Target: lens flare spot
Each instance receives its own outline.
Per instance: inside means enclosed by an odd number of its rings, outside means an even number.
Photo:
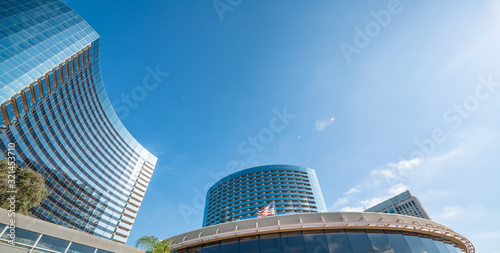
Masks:
[[[324,119],[320,119],[316,120],[315,125],[316,129],[319,131],[324,131],[326,127],[332,124],[335,119],[333,118],[335,117],[330,117],[332,118]]]

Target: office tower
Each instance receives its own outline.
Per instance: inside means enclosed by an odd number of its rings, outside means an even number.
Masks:
[[[406,252],[465,253],[474,253],[475,249],[471,242],[466,238],[443,225],[427,219],[395,214],[355,212],[353,213],[335,212],[331,213],[306,213],[272,216],[237,221],[206,227],[188,232],[172,237],[173,242],[171,248],[173,253],[189,253],[193,252],[214,253],[257,253],[261,252],[284,253],[333,253],[340,252],[349,253]]]
[[[313,169],[299,166],[287,165],[267,165],[250,168],[236,172],[223,178],[217,182],[208,190],[204,215],[203,226],[209,226],[226,222],[257,217],[258,211],[274,201],[277,215],[293,213],[301,213],[326,212],[326,207],[316,174]]]
[[[43,174],[50,195],[37,207],[32,209],[31,215],[40,219],[124,243],[126,242],[153,172],[157,158],[140,145],[125,128],[116,115],[106,94],[99,67],[99,36],[79,15],[60,0],[7,0],[0,2],[0,111],[0,158],[15,156],[18,162]]]
[[[430,219],[428,214],[418,199],[418,198],[411,194],[412,193],[408,190],[404,192],[393,197],[365,210],[364,212],[370,212],[393,213],[407,215],[421,218]]]

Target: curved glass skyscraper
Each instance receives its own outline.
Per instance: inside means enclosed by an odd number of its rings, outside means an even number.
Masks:
[[[50,194],[40,206],[31,210],[31,215],[37,218],[121,242],[126,242],[153,172],[157,158],[151,154],[132,137],[117,117],[106,94],[99,67],[99,36],[79,15],[60,0],[8,0],[0,2],[0,111],[0,158],[14,157],[18,162],[43,174]]]
[[[223,178],[213,185],[208,191],[203,222],[203,226],[208,226],[226,222],[257,217],[257,212],[264,207],[274,201],[276,208],[276,214],[326,212],[326,205],[314,170],[309,168],[299,166],[287,165],[267,165],[247,169],[236,172]]]

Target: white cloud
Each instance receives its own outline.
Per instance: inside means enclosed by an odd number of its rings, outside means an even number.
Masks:
[[[339,199],[334,203],[334,206],[343,205],[347,204],[349,201],[350,200],[346,197]]]
[[[373,177],[380,175],[387,181],[401,181],[409,176],[409,174],[415,171],[423,162],[420,158],[416,158],[411,160],[402,160],[396,163],[388,163],[384,168],[376,169],[372,170],[370,174]],[[374,178],[369,180],[375,180]]]
[[[408,188],[409,187],[401,183],[398,183],[390,188],[387,192],[391,195],[397,195],[407,190]]]
[[[369,208],[380,203],[381,202],[387,199],[389,197],[374,197],[374,198],[363,200],[360,201],[364,208]]]
[[[329,209],[329,211],[336,211],[338,206],[343,206],[349,203],[349,201],[350,201],[348,197],[343,197],[345,198],[338,199]]]
[[[394,173],[392,169],[382,169],[378,170],[373,170],[371,173],[371,175],[375,175],[380,174],[384,179],[389,180],[394,179],[395,177]]]
[[[359,185],[357,186],[353,188],[352,188],[343,194],[344,195],[350,195],[352,194],[361,192],[361,186]]]
[[[439,215],[439,218],[442,219],[447,219],[452,218],[459,215],[463,212],[463,209],[461,207],[457,206],[445,206]]]
[[[364,211],[363,207],[345,207],[340,210],[342,212],[362,212]]]
[[[402,160],[396,163],[388,163],[387,166],[392,169],[400,175],[405,175],[409,173],[420,166],[423,162],[423,160],[419,158],[415,158],[411,160]]]

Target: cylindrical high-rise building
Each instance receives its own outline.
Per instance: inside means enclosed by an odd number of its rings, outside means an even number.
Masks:
[[[257,212],[274,201],[276,208],[276,214],[306,213],[325,212],[327,210],[315,171],[309,168],[291,165],[268,165],[250,168],[236,172],[223,178],[213,185],[208,191],[203,222],[203,226],[209,226],[232,221],[257,217]]]

